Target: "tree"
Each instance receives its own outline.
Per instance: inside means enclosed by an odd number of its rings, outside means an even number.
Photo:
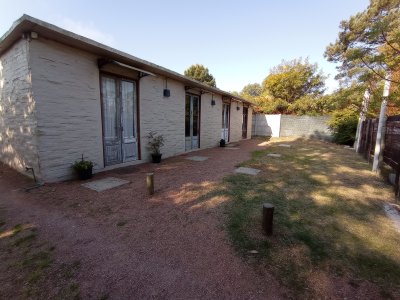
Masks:
[[[325,56],[329,61],[339,63],[337,79],[350,78],[355,78],[361,82],[375,81],[379,79],[384,79],[388,72],[395,72],[400,70],[400,0],[371,0],[367,9],[362,12],[357,14],[349,19],[341,22],[339,36],[335,43],[331,43],[327,48],[325,52]],[[397,80],[392,81],[399,83]]]
[[[308,59],[303,60],[300,58],[289,61],[282,61],[282,63],[272,69],[270,74],[265,79],[263,82],[263,90],[274,98],[286,101],[288,103],[292,103],[304,96],[318,96],[323,94],[325,85],[324,81],[326,77],[318,69],[318,65],[309,63]]]
[[[261,110],[267,113],[296,113],[303,114],[308,112],[307,106],[319,107],[315,101],[324,93],[325,77],[319,69],[317,64],[312,64],[306,59],[299,58],[289,61],[282,61],[282,63],[271,69],[270,73],[265,79],[262,84],[262,92],[261,96],[257,97],[256,102]],[[320,114],[321,112],[315,111],[311,114]],[[302,100],[301,103],[294,104],[299,101]]]
[[[209,69],[200,64],[194,64],[184,71],[184,75],[203,83],[208,85],[212,87],[216,87],[216,81],[213,75],[209,73]]]
[[[258,83],[254,83],[252,84],[248,84],[245,86],[243,88],[239,95],[242,97],[251,101],[252,100],[256,97],[259,97],[262,93],[263,91],[261,85]]]

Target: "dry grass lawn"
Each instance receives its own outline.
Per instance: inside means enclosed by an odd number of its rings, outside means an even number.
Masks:
[[[253,152],[252,159],[239,165],[263,170],[258,176],[233,175],[226,178],[224,188],[232,200],[226,203],[227,227],[231,241],[239,253],[257,268],[270,268],[279,280],[292,290],[294,296],[317,298],[326,296],[357,295],[368,295],[372,298],[400,298],[400,233],[396,231],[391,221],[386,216],[382,208],[384,203],[395,201],[392,188],[371,172],[369,164],[351,150],[325,142],[288,139],[277,139],[269,141],[270,149]],[[274,234],[273,238],[267,238],[261,234],[261,206],[265,201],[275,205]],[[282,158],[266,156],[270,153],[280,153]],[[290,144],[291,148],[279,147],[281,143]],[[256,254],[249,252],[256,249]]]

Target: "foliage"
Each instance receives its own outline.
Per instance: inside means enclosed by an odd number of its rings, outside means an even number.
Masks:
[[[75,161],[75,162],[72,166],[74,170],[78,172],[92,169],[94,165],[92,161],[86,160],[84,160],[83,155],[83,153],[80,161]]]
[[[213,75],[209,73],[209,69],[204,66],[200,64],[194,64],[184,71],[184,75],[203,83],[208,85],[212,87],[216,87],[216,81]]]
[[[325,57],[330,61],[342,64],[337,68],[340,72],[337,78],[355,78],[363,82],[375,81],[378,79],[383,79],[389,71],[395,72],[399,70],[400,64],[400,5],[399,0],[371,0],[367,9],[351,17],[347,20],[341,22],[339,35],[336,41],[328,46],[325,52]]]
[[[334,112],[329,122],[329,127],[333,132],[333,141],[340,144],[350,145],[351,146],[354,144],[357,127],[358,121],[358,117],[359,113],[357,109],[347,108],[345,109]]]
[[[250,101],[254,100],[257,97],[261,96],[263,90],[260,84],[258,83],[254,83],[252,84],[248,84],[245,86],[243,88],[239,95],[240,96]]]
[[[323,94],[324,90],[324,81],[326,77],[318,69],[318,65],[309,63],[308,59],[303,60],[300,58],[289,61],[282,61],[282,63],[272,69],[270,73],[263,82],[263,90],[274,99],[278,99],[286,101],[288,103],[292,103],[304,96],[318,96]]]
[[[157,133],[156,131],[152,131],[148,133],[147,138],[148,140],[147,147],[152,154],[160,154],[160,149],[163,145],[164,147],[164,139],[162,135],[157,135]]]

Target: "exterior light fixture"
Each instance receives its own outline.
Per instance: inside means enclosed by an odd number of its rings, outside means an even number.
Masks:
[[[163,96],[166,97],[170,97],[170,91],[167,87],[167,77],[165,80],[165,87],[163,91]]]
[[[215,103],[216,105],[214,98],[213,100],[213,95],[212,93],[211,105],[214,106],[215,106]]]

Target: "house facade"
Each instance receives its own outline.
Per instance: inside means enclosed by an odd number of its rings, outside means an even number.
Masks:
[[[221,137],[230,142],[250,138],[252,111],[251,104],[244,100],[219,89],[210,87],[177,73],[75,34],[29,16],[23,15],[0,40],[0,161],[22,172],[28,167],[34,168],[36,174],[42,181],[58,181],[73,178],[71,165],[82,156],[95,163],[95,172],[149,161],[146,136],[151,130],[163,135],[165,142],[162,152],[164,158],[195,150],[218,146]]]

